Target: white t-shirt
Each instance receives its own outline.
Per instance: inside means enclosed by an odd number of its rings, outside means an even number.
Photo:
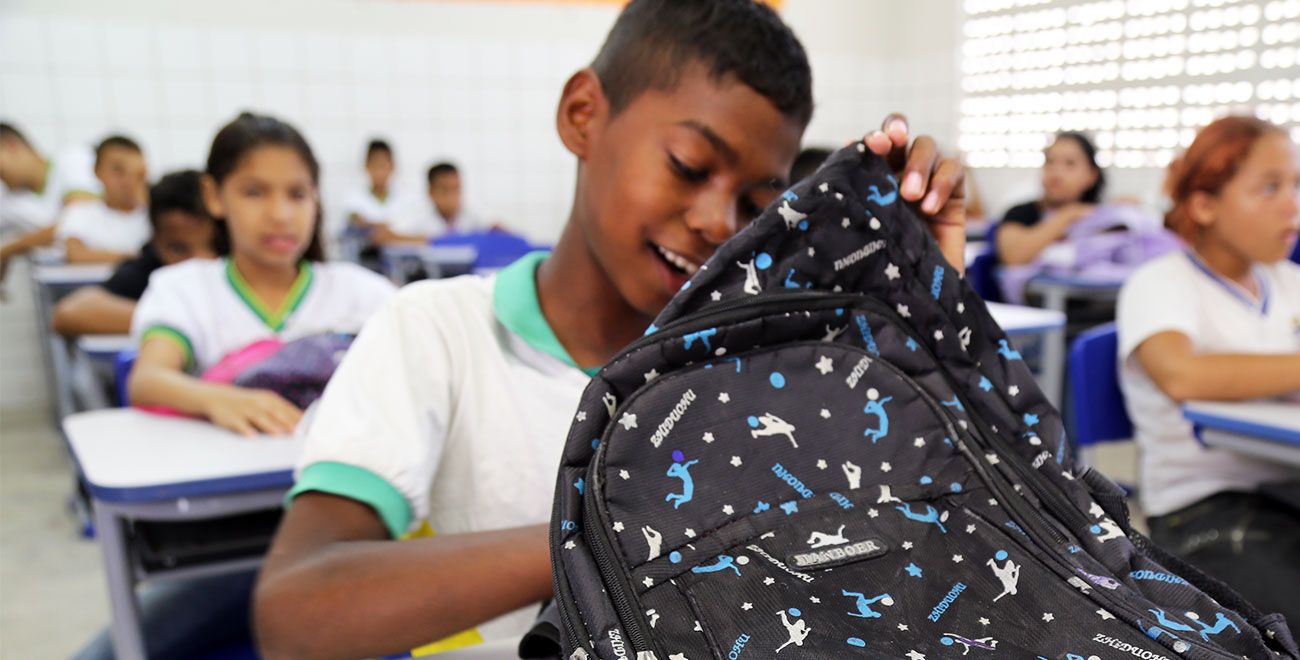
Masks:
[[[132,317],[132,335],[137,344],[154,335],[170,337],[188,350],[193,373],[201,373],[226,355],[260,340],[275,338],[288,342],[317,334],[358,332],[366,320],[395,293],[395,287],[387,280],[357,265],[341,262],[304,262],[297,280],[279,310],[268,310],[255,295],[228,259],[193,259],[154,271]]]
[[[344,208],[346,216],[359,215],[365,220],[372,223],[388,223],[403,209],[411,203],[407,197],[398,193],[391,192],[382,199],[376,197],[369,188],[356,190],[346,198]]]
[[[333,376],[312,416],[298,428],[307,437],[293,494],[314,490],[339,494],[371,505],[395,537],[479,532],[548,522],[556,476],[567,433],[589,375],[573,365],[542,316],[536,298],[534,274],[539,258],[532,255],[490,277],[470,276],[415,283],[403,288],[392,302],[369,321]],[[538,612],[532,605],[479,626],[469,642],[522,636]]]
[[[102,195],[102,184],[94,175],[94,150],[87,146],[76,146],[65,149],[49,162],[44,186],[41,191],[7,189],[0,182],[0,233],[9,231],[26,232],[47,227],[56,220],[63,205],[64,197],[75,192],[82,192],[98,195]]]
[[[1240,287],[1213,274],[1204,264],[1188,253],[1175,252],[1146,264],[1130,277],[1121,290],[1117,308],[1118,348],[1121,384],[1140,452],[1141,504],[1148,515],[1166,515],[1216,493],[1228,491],[1252,491],[1262,483],[1300,478],[1300,471],[1224,450],[1206,448],[1195,439],[1191,423],[1183,417],[1180,406],[1161,391],[1139,364],[1134,350],[1145,340],[1164,331],[1177,331],[1189,337],[1197,353],[1294,353],[1300,351],[1300,266],[1287,261],[1255,267],[1261,295],[1257,301]]]
[[[65,208],[60,216],[56,236],[61,242],[71,238],[79,239],[87,248],[133,255],[150,239],[152,231],[144,205],[127,213],[111,208],[99,200],[89,200],[72,203]]]

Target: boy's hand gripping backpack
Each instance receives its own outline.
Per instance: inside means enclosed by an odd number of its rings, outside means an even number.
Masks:
[[[565,658],[657,660],[847,658],[1174,659],[1300,658],[1281,616],[1264,616],[1223,585],[1160,550],[1129,527],[1123,491],[1070,456],[1060,418],[980,299],[943,258],[923,223],[900,199],[886,164],[858,143],[841,151],[721,249],[669,304],[646,335],[610,362],[588,386],[575,417],[558,479],[551,547]]]

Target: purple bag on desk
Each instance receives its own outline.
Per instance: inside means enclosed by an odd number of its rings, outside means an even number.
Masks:
[[[320,397],[327,383],[355,337],[349,334],[327,334],[307,337],[286,344],[269,357],[240,373],[232,382],[236,386],[271,390],[279,394],[303,410]]]
[[[1039,275],[1055,275],[1090,279],[1122,281],[1146,261],[1181,248],[1183,243],[1163,226],[1160,218],[1143,208],[1130,204],[1111,204],[1098,207],[1095,211],[1074,224],[1063,241],[1047,248],[1033,262],[1018,266],[1003,266],[1000,278],[1005,300],[1022,305],[1025,285],[1032,278]]]

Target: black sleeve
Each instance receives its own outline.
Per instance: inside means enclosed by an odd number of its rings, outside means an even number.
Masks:
[[[1042,214],[1036,202],[1030,202],[1013,207],[1007,211],[1001,222],[1009,222],[1019,224],[1028,227],[1036,224],[1042,219]]]
[[[102,286],[109,292],[121,297],[137,300],[141,297],[147,286],[150,274],[157,268],[145,256],[138,256],[123,262]]]

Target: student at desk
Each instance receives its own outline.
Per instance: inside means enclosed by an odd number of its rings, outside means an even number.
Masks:
[[[63,243],[68,263],[117,263],[134,254],[149,240],[150,228],[145,206],[147,193],[146,166],[142,150],[136,142],[124,136],[114,135],[105,139],[97,146],[94,173],[102,185],[104,193],[101,199],[67,205],[57,221],[56,238]]]
[[[625,7],[593,64],[567,79],[555,118],[560,139],[577,160],[577,185],[568,222],[552,255],[526,257],[491,277],[472,276],[411,284],[368,323],[332,380],[304,432],[306,447],[290,505],[263,568],[254,603],[259,650],[265,658],[359,658],[406,652],[423,644],[422,653],[522,635],[553,588],[546,535],[558,459],[579,397],[595,370],[636,337],[714,250],[781,194],[812,110],[811,74],[803,47],[770,6],[749,0],[635,0]],[[920,202],[952,263],[961,264],[964,236],[960,199],[960,165],[938,160],[932,139],[918,138],[901,181],[903,199]],[[892,116],[885,131],[871,136],[872,150],[908,163],[906,123]]]
[[[274,118],[245,113],[221,129],[214,139],[201,185],[207,211],[216,221],[216,248],[222,259],[194,259],[155,271],[135,311],[131,332],[142,344],[129,380],[130,398],[136,405],[161,406],[198,416],[239,433],[289,434],[303,412],[275,392],[201,381],[196,375],[228,354],[258,341],[276,338],[288,341],[321,333],[357,333],[364,321],[396,291],[387,280],[351,263],[324,263],[320,236],[319,167],[307,142],[294,128]],[[142,619],[151,658],[189,658],[232,637],[247,634],[249,597],[254,575],[249,574],[163,583],[143,600]],[[100,637],[78,659],[86,660],[112,657],[105,635]]]
[[[1300,504],[1268,493],[1280,482],[1300,488],[1300,471],[1199,444],[1190,423],[1181,414],[1180,403],[1188,399],[1233,400],[1271,397],[1300,391],[1300,267],[1285,260],[1300,229],[1300,150],[1280,128],[1252,117],[1231,116],[1204,127],[1171,175],[1172,207],[1165,221],[1189,243],[1190,250],[1166,255],[1142,267],[1123,285],[1118,306],[1120,378],[1140,452],[1140,497],[1154,542],[1234,587],[1264,612],[1283,612],[1293,627],[1300,624]]]
[[[196,170],[169,173],[149,190],[148,217],[153,236],[137,256],[122,263],[103,285],[83,287],[64,298],[55,306],[52,325],[55,331],[66,336],[89,334],[129,334],[132,315],[138,300],[144,292],[152,273],[159,268],[193,258],[212,258],[216,256],[213,247],[214,224],[203,207],[200,191],[200,175]]]

